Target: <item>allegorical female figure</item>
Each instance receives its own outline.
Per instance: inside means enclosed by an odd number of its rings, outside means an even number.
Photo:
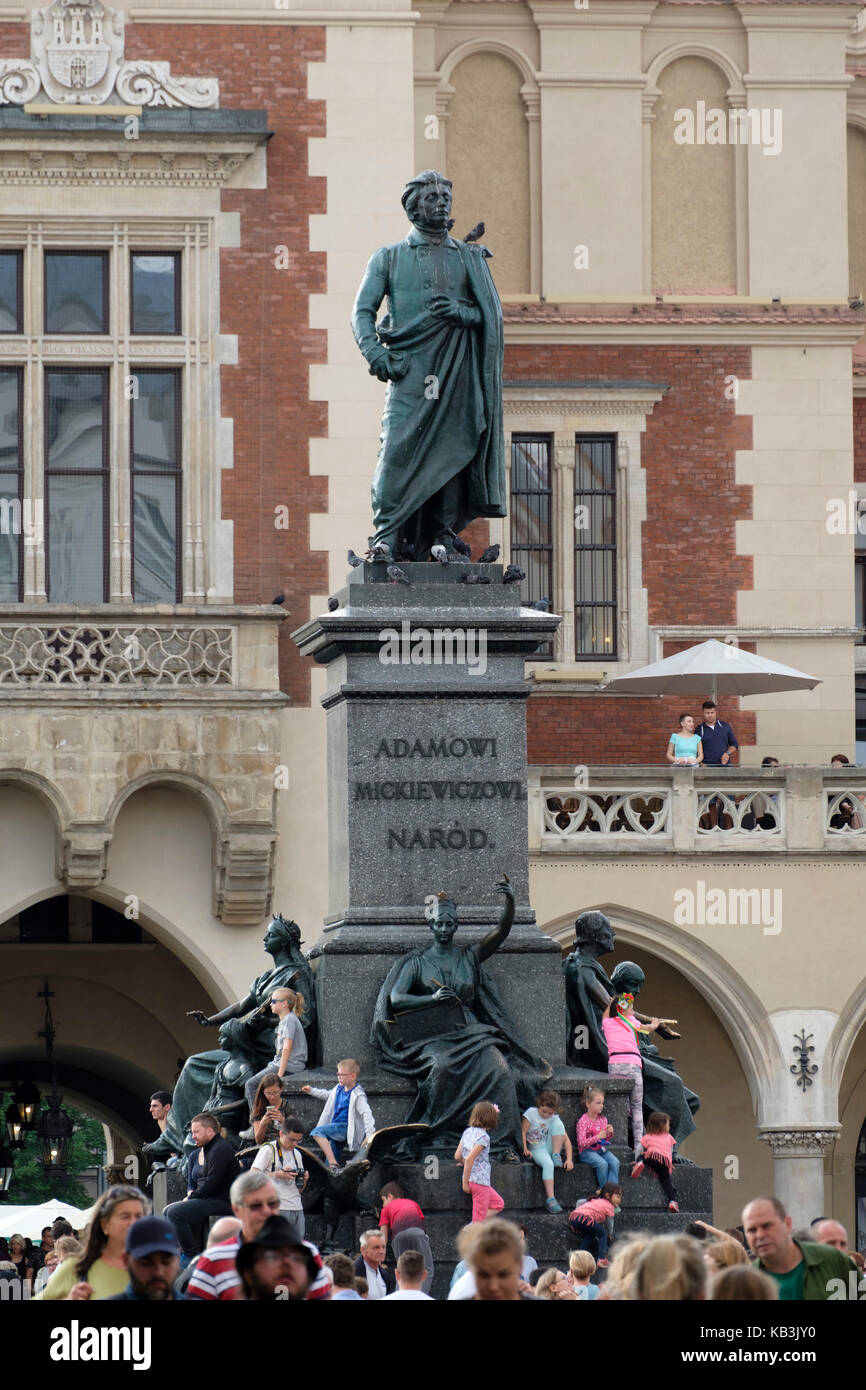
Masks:
[[[150,1158],[161,1159],[182,1151],[189,1122],[205,1105],[211,1095],[217,1070],[233,1060],[250,1065],[250,1075],[273,1059],[276,1021],[268,1006],[273,989],[296,986],[313,1003],[303,1022],[310,1056],[316,1056],[314,992],[311,968],[301,951],[300,929],[296,923],[277,915],[269,922],[263,943],[273,960],[273,967],[252,981],[248,995],[212,1016],[195,1009],[189,1014],[203,1027],[219,1027],[233,1020],[231,1034],[222,1033],[222,1041],[229,1041],[231,1051],[220,1048],[189,1056],[174,1089],[166,1128],[159,1139],[142,1147]],[[228,1117],[231,1128],[240,1127],[245,1114],[242,1110]]]
[[[507,879],[496,885],[506,898],[499,925],[479,943],[460,946],[453,941],[458,928],[456,904],[442,894],[436,901],[430,927],[433,943],[424,950],[407,954],[391,969],[383,984],[376,1003],[371,1040],[381,1055],[383,1068],[416,1081],[417,1095],[405,1122],[429,1124],[432,1134],[424,1140],[436,1147],[455,1146],[477,1101],[488,1101],[499,1106],[499,1124],[491,1137],[493,1153],[521,1152],[521,1111],[534,1102],[537,1092],[553,1073],[547,1061],[534,1057],[526,1046],[483,965],[506,940],[514,919],[514,893]],[[459,1001],[466,1021],[409,1042],[398,1039],[400,1016],[438,1001]]]

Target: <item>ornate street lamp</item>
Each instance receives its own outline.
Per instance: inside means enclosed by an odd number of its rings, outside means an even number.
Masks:
[[[5,1200],[13,1175],[14,1156],[10,1149],[0,1144],[0,1200]]]
[[[74,1130],[74,1122],[61,1105],[62,1097],[57,1091],[56,1064],[53,1057],[55,1034],[52,1012],[49,1001],[54,995],[46,981],[43,991],[38,992],[37,997],[45,999],[45,1026],[38,1036],[45,1038],[47,1058],[51,1068],[51,1091],[47,1107],[39,1117],[36,1128],[42,1166],[46,1176],[65,1176],[68,1153],[68,1146]]]
[[[10,1146],[14,1148],[22,1148],[24,1143],[24,1125],[14,1101],[7,1108],[5,1112],[5,1120]]]
[[[47,1109],[43,1110],[38,1120],[36,1132],[42,1166],[46,1176],[65,1176],[68,1154],[68,1145],[74,1130],[74,1124],[71,1118],[61,1105],[62,1098],[52,1086]]]
[[[16,1107],[25,1132],[34,1130],[36,1117],[41,1103],[41,1093],[36,1085],[31,1082],[25,1082],[16,1087],[14,1095],[14,1103]]]

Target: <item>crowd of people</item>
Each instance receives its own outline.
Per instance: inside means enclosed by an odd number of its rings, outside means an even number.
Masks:
[[[15,1235],[8,1241],[8,1268],[0,1261],[0,1280],[20,1282],[19,1295],[41,1300],[232,1301],[434,1301],[435,1266],[422,1206],[392,1180],[379,1193],[378,1224],[361,1234],[358,1249],[323,1256],[307,1237],[303,1199],[309,1176],[302,1151],[304,1123],[285,1108],[280,1073],[268,1071],[257,1076],[251,1111],[257,1143],[246,1167],[212,1113],[202,1112],[190,1122],[195,1149],[187,1164],[187,1196],[154,1217],[146,1194],[132,1185],[113,1185],[101,1196],[80,1242],[66,1222],[44,1229],[39,1247]],[[809,1231],[793,1232],[791,1219],[775,1197],[757,1197],[743,1211],[742,1227],[721,1230],[693,1221],[678,1235],[614,1234],[623,1199],[619,1160],[613,1151],[614,1130],[604,1113],[604,1091],[589,1083],[572,1142],[560,1117],[561,1096],[547,1088],[522,1115],[523,1155],[539,1168],[546,1212],[563,1218],[570,1253],[566,1265],[540,1268],[527,1248],[525,1229],[504,1217],[505,1201],[492,1185],[491,1137],[499,1122],[498,1106],[487,1101],[475,1104],[454,1155],[464,1192],[471,1201],[471,1219],[459,1233],[449,1291],[440,1276],[436,1292],[450,1301],[555,1300],[825,1300],[857,1296],[865,1260],[848,1249],[847,1233],[839,1223],[820,1217]],[[603,1023],[613,1073],[632,1077],[632,1180],[647,1172],[661,1185],[671,1215],[679,1212],[673,1181],[675,1145],[668,1115],[653,1111],[644,1123],[636,1060],[639,1025],[630,996],[620,996],[607,1007]],[[374,1132],[375,1123],[353,1059],[342,1060],[332,1090],[302,1089],[325,1102],[310,1136],[333,1171]],[[572,1171],[575,1161],[590,1168],[596,1189],[566,1213],[555,1197],[556,1170]],[[163,1124],[172,1098],[162,1091],[153,1098],[150,1112]],[[281,1037],[279,1058],[288,1060]]]
[[[82,1242],[64,1246],[43,1289],[33,1297],[45,1301],[437,1301],[429,1291],[433,1272],[423,1251],[408,1246],[388,1262],[388,1246],[412,1228],[424,1235],[422,1210],[392,1183],[383,1192],[382,1226],[363,1232],[357,1256],[340,1252],[323,1258],[314,1243],[298,1238],[294,1227],[280,1211],[280,1195],[271,1175],[254,1169],[237,1176],[231,1188],[232,1215],[213,1223],[206,1248],[181,1270],[182,1254],[175,1224],[151,1213],[148,1198],[136,1187],[121,1185],[109,1188],[99,1200]],[[599,1263],[586,1249],[572,1249],[565,1268],[554,1265],[542,1269],[527,1251],[524,1228],[497,1215],[470,1223],[460,1231],[457,1241],[458,1262],[447,1297],[448,1301],[824,1301],[856,1297],[864,1261],[847,1250],[847,1234],[839,1223],[819,1218],[809,1232],[793,1233],[791,1220],[775,1197],[758,1197],[745,1207],[742,1227],[721,1231],[699,1221],[675,1235],[633,1234],[618,1240],[602,1283],[598,1277]],[[44,1256],[53,1254],[63,1239],[43,1231]]]

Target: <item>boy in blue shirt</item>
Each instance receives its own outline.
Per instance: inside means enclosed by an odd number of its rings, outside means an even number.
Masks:
[[[337,1172],[344,1143],[351,1152],[358,1149],[375,1133],[375,1122],[363,1088],[358,1084],[359,1064],[355,1059],[344,1059],[337,1064],[337,1085],[329,1091],[307,1085],[302,1087],[303,1092],[326,1101],[317,1125],[310,1133],[322,1151],[331,1171]]]

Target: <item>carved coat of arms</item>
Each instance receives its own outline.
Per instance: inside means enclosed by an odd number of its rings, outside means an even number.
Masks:
[[[97,0],[55,0],[52,5],[34,14],[32,29],[32,59],[40,68],[43,88],[51,100],[62,103],[102,104],[113,90],[124,51],[124,17],[122,12],[108,10]]]

